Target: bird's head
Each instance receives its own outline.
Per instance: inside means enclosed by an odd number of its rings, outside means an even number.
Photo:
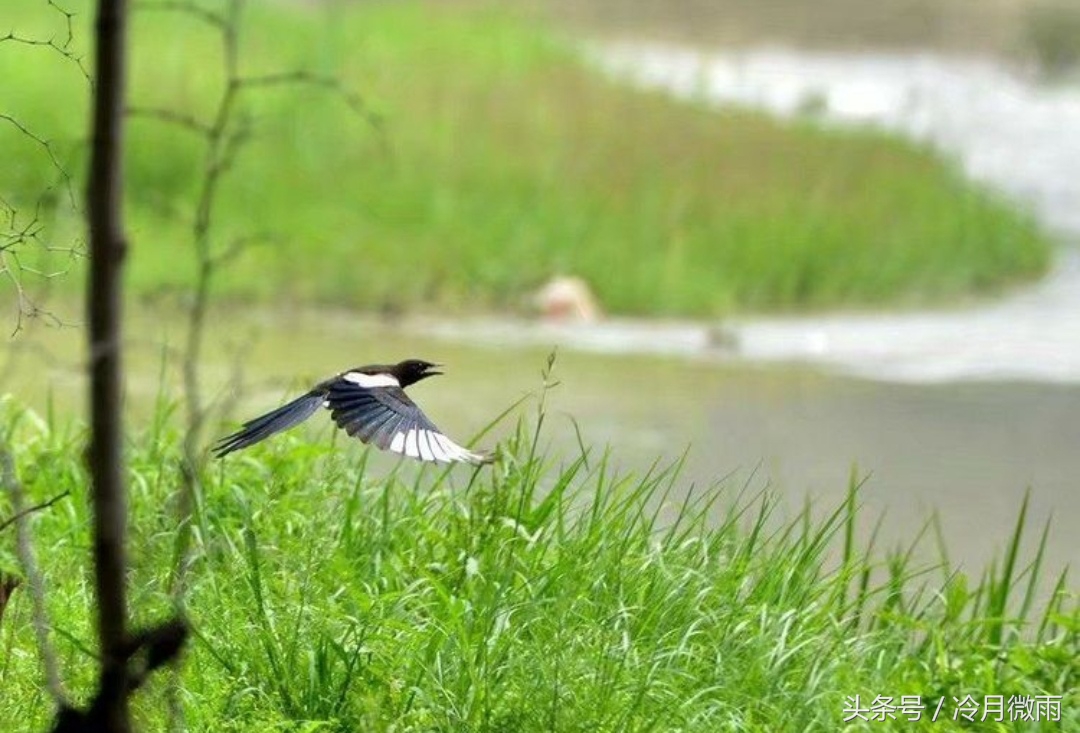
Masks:
[[[398,363],[392,368],[392,372],[399,382],[402,387],[408,386],[428,377],[435,376],[443,373],[439,371],[434,371],[441,365],[418,359],[410,359]]]

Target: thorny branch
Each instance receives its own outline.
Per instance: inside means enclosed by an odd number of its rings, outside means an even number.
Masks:
[[[76,198],[72,184],[71,177],[60,161],[51,143],[37,135],[16,118],[6,113],[0,113],[0,120],[15,128],[23,135],[43,149],[49,159],[52,166],[58,173],[62,181],[71,206],[77,207]]]
[[[24,285],[24,274],[35,275],[40,280],[49,281],[67,273],[71,265],[82,253],[77,245],[60,247],[48,244],[43,240],[45,227],[42,211],[50,192],[46,191],[39,198],[32,216],[20,216],[19,210],[0,197],[0,277],[9,281],[15,294],[16,302],[15,324],[12,336],[20,331],[26,318],[45,317],[55,325],[62,325],[61,319],[38,306],[36,298],[30,296]],[[39,252],[54,253],[67,253],[68,265],[64,268],[52,271],[44,271],[24,263],[20,253],[32,244]]]
[[[63,9],[52,0],[47,0],[47,5],[64,17],[66,35],[61,42],[52,38],[45,40],[26,37],[10,31],[4,36],[0,37],[0,43],[9,42],[31,47],[45,48],[59,54],[76,65],[83,77],[92,85],[90,76],[83,62],[83,58],[74,52],[73,13]],[[70,204],[73,208],[77,208],[77,198],[73,189],[71,176],[61,163],[51,143],[35,134],[16,118],[8,114],[0,113],[0,120],[12,126],[43,149],[62,181]]]
[[[12,284],[16,302],[16,322],[12,336],[20,331],[26,318],[47,316],[59,322],[52,314],[40,307],[24,286],[23,275],[35,275],[46,280],[66,272],[42,273],[20,261],[18,252],[31,243],[37,244],[41,252],[66,251],[75,256],[79,251],[78,245],[67,247],[46,246],[42,244],[41,206],[43,201],[54,196],[51,185],[39,198],[34,216],[23,229],[18,226],[17,209],[6,200],[0,199],[0,210],[6,220],[7,230],[0,230],[0,276]],[[0,44],[10,43],[57,54],[73,64],[85,80],[90,84],[90,77],[82,57],[75,49],[73,25],[74,13],[64,9],[53,0],[46,0],[47,6],[63,17],[63,31],[59,37],[38,38],[23,35],[11,29],[0,38]],[[15,116],[6,112],[0,112],[0,123],[11,128],[42,150],[51,167],[57,174],[59,183],[72,210],[79,209],[71,177],[57,153],[53,143],[37,134]]]
[[[10,30],[5,36],[0,37],[0,43],[11,42],[33,47],[45,48],[57,53],[76,65],[87,82],[91,82],[90,74],[85,66],[83,57],[75,53],[73,46],[74,37],[73,26],[74,13],[63,9],[52,0],[47,0],[47,5],[64,17],[66,34],[63,40],[57,41],[54,37],[46,40],[21,36]]]

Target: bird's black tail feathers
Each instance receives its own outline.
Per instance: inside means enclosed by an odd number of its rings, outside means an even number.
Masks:
[[[284,430],[294,427],[308,418],[322,406],[325,398],[321,391],[312,391],[268,413],[244,423],[242,429],[218,441],[213,450],[216,457],[220,458],[234,451],[248,447]]]

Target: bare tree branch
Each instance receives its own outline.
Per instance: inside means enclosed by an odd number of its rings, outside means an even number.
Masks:
[[[185,14],[197,19],[219,30],[223,30],[227,23],[225,16],[191,2],[185,2],[178,0],[146,0],[135,4],[134,11],[152,11],[177,12]]]
[[[42,505],[26,508],[23,489],[16,472],[14,460],[7,445],[0,442],[0,481],[10,498],[15,515],[0,526],[0,531],[13,521],[16,528],[16,549],[20,564],[26,577],[31,603],[32,623],[45,676],[46,688],[56,704],[61,709],[68,704],[61,680],[56,654],[49,638],[50,625],[45,608],[44,583],[36,562],[28,517],[33,512],[51,505],[65,496],[66,492]]]
[[[220,11],[207,9],[187,0],[145,0],[134,7],[139,11],[173,12],[186,15],[214,29],[219,36],[222,52],[222,89],[212,113],[204,120],[185,111],[156,107],[131,107],[129,115],[160,121],[203,137],[204,146],[202,176],[190,225],[196,268],[193,296],[187,305],[187,327],[182,351],[181,374],[186,427],[180,468],[182,480],[178,504],[178,533],[170,592],[177,606],[183,608],[191,551],[191,525],[201,498],[205,453],[202,443],[203,430],[211,410],[204,398],[200,369],[212,288],[218,269],[242,254],[251,246],[272,238],[264,233],[235,237],[227,243],[215,242],[214,221],[221,185],[252,133],[252,124],[241,108],[242,96],[248,92],[288,86],[322,89],[340,97],[348,107],[379,131],[381,120],[369,111],[363,99],[335,77],[299,70],[256,76],[243,76],[240,70],[240,33],[244,0],[225,0]],[[169,687],[172,727],[178,728],[182,717],[178,679],[174,674]],[[225,402],[217,394],[211,403],[219,409]]]
[[[238,85],[245,89],[251,89],[291,85],[324,89],[335,94],[377,131],[382,131],[382,117],[371,111],[362,96],[346,85],[338,77],[319,74],[304,70],[294,70],[280,73],[242,77],[238,79]]]
[[[225,175],[232,169],[243,146],[250,138],[253,126],[240,108],[241,98],[246,92],[291,85],[320,88],[336,94],[378,131],[380,120],[368,111],[362,98],[347,88],[339,79],[302,70],[250,77],[241,76],[239,35],[244,0],[226,0],[223,12],[212,12],[187,1],[159,0],[139,3],[138,9],[185,13],[217,30],[221,40],[223,88],[208,122],[177,110],[157,108],[132,108],[131,115],[155,119],[202,136],[205,144],[202,179],[191,224],[191,234],[196,263],[196,277],[193,296],[188,305],[186,334],[181,367],[186,424],[181,467],[182,484],[178,503],[178,537],[169,591],[178,607],[183,607],[192,550],[191,525],[201,497],[205,454],[202,444],[203,428],[211,411],[203,397],[200,367],[212,287],[217,271],[256,244],[273,239],[267,232],[237,237],[222,246],[214,244],[214,218],[218,196]],[[183,717],[178,676],[174,673],[167,689],[172,730],[180,730]],[[213,404],[219,409],[228,408],[228,401],[215,394]]]
[[[44,510],[70,495],[70,491],[66,490],[60,494],[44,502],[18,511],[12,516],[0,523],[0,532],[2,532],[9,526],[14,524],[24,517],[36,512]],[[6,464],[11,462],[10,456],[5,455],[3,459]],[[5,472],[10,471],[13,475],[13,468],[9,466],[5,464]],[[5,482],[9,481],[9,476],[5,475]]]
[[[129,116],[137,118],[148,118],[172,124],[204,136],[210,133],[210,127],[192,116],[178,111],[165,108],[131,106],[126,109]]]
[[[10,30],[5,36],[0,37],[0,43],[12,42],[28,46],[46,48],[61,55],[73,63],[78,68],[85,79],[89,82],[91,77],[84,64],[83,57],[75,53],[72,49],[74,39],[73,26],[74,13],[63,9],[52,0],[47,0],[47,5],[64,17],[66,36],[63,40],[58,42],[54,37],[46,40],[21,36]]]
[[[44,150],[52,165],[63,181],[69,201],[73,208],[77,207],[76,199],[70,176],[59,160],[50,142],[45,140],[34,133],[16,118],[4,113],[0,113],[0,121],[5,122],[16,129],[39,146]]]
[[[60,324],[61,320],[53,314],[39,306],[37,298],[27,293],[23,275],[29,274],[46,281],[66,273],[68,268],[47,272],[25,265],[20,258],[20,252],[32,245],[37,251],[52,252],[66,252],[69,256],[69,267],[81,254],[77,245],[61,247],[48,244],[43,240],[44,224],[42,218],[42,209],[49,192],[47,191],[39,197],[32,216],[20,216],[19,210],[0,196],[0,276],[10,282],[16,301],[14,335],[23,329],[24,319],[44,316],[55,324]]]
[[[127,247],[122,219],[122,158],[128,15],[127,0],[97,0],[90,161],[86,192],[90,253],[89,284],[87,295],[91,434],[86,456],[90,471],[99,669],[97,692],[84,710],[71,706],[63,692],[54,655],[48,641],[43,594],[28,532],[28,515],[58,501],[61,496],[36,507],[25,508],[10,452],[0,443],[1,480],[12,495],[15,517],[0,525],[0,532],[14,522],[20,559],[27,576],[34,608],[34,621],[49,688],[59,708],[54,731],[76,733],[129,733],[131,726],[128,699],[150,673],[178,657],[187,636],[187,625],[180,616],[143,632],[129,634],[127,618],[126,577],[127,498],[122,450],[121,390],[122,386],[122,298],[121,275]],[[38,216],[21,228],[14,207],[0,199],[0,209],[7,214],[8,231],[0,235],[0,271],[17,283],[15,275],[26,270],[47,278],[56,273],[36,271],[19,263],[17,246],[39,237]],[[0,121],[13,126],[44,149],[53,165],[69,181],[50,144],[9,115],[0,115]],[[0,40],[54,48],[64,55],[71,43],[71,15],[48,0],[49,5],[64,13],[69,25],[67,42],[36,41],[11,34]]]
[[[266,239],[266,234],[236,238],[220,252],[215,251],[213,236],[213,221],[216,203],[223,177],[233,166],[241,148],[251,135],[250,121],[238,111],[241,96],[250,91],[285,86],[309,87],[323,89],[336,95],[375,129],[380,130],[381,120],[369,110],[361,96],[350,89],[339,78],[300,69],[247,77],[240,73],[240,55],[239,32],[245,0],[227,0],[223,13],[212,12],[186,1],[158,0],[139,4],[139,8],[173,11],[192,14],[218,29],[221,37],[223,89],[209,125],[181,113],[159,111],[153,114],[161,119],[204,135],[206,147],[202,185],[197,196],[192,236],[196,257],[196,275],[195,290],[188,314],[188,325],[182,376],[187,424],[185,452],[188,469],[194,475],[200,461],[202,428],[206,420],[206,407],[202,397],[199,371],[210,292],[217,267],[241,254],[252,243]]]
[[[68,206],[77,210],[77,199],[70,176],[60,159],[52,142],[37,134],[14,115],[0,112],[0,123],[13,128],[43,151],[51,167],[57,174],[58,182],[49,186],[38,199],[35,213],[30,223],[31,229],[20,230],[16,222],[18,212],[13,204],[0,198],[0,210],[4,212],[8,229],[0,233],[0,275],[12,284],[16,302],[14,335],[20,331],[26,318],[53,315],[38,305],[38,295],[31,296],[22,280],[24,274],[41,276],[18,260],[18,250],[29,244],[41,245],[41,209],[43,201],[54,198],[53,186],[60,186],[66,195]],[[76,67],[83,78],[89,81],[89,77],[81,55],[75,51],[73,24],[74,13],[65,10],[53,0],[46,0],[47,6],[64,18],[63,30],[51,37],[31,37],[12,30],[0,37],[0,44],[10,43],[55,53],[69,61]],[[54,251],[62,248],[45,247],[43,251]]]

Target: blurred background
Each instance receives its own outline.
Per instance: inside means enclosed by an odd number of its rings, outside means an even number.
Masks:
[[[193,304],[208,296],[204,349],[197,353],[206,400],[228,404],[231,419],[259,413],[312,382],[349,366],[416,356],[447,364],[447,376],[415,387],[415,397],[446,432],[465,436],[538,385],[550,350],[559,348],[549,434],[554,456],[578,445],[571,417],[592,446],[610,445],[616,463],[635,471],[688,450],[684,484],[775,490],[797,509],[807,500],[828,510],[843,498],[852,474],[866,479],[860,495],[888,545],[908,544],[935,512],[952,558],[976,570],[1001,551],[1028,488],[1033,528],[1054,516],[1047,557],[1055,567],[1080,560],[1080,545],[1068,529],[1080,523],[1080,256],[1080,4],[1045,0],[667,0],[564,0],[505,2],[208,2],[184,13],[136,2],[127,159],[129,402],[133,430],[148,422],[161,396],[179,398]],[[1,389],[21,403],[67,418],[83,414],[81,177],[85,163],[89,22],[76,7],[18,0],[2,11],[18,42],[0,43],[0,195],[3,289],[12,335],[4,340]],[[216,13],[241,12],[234,56],[200,8]]]

